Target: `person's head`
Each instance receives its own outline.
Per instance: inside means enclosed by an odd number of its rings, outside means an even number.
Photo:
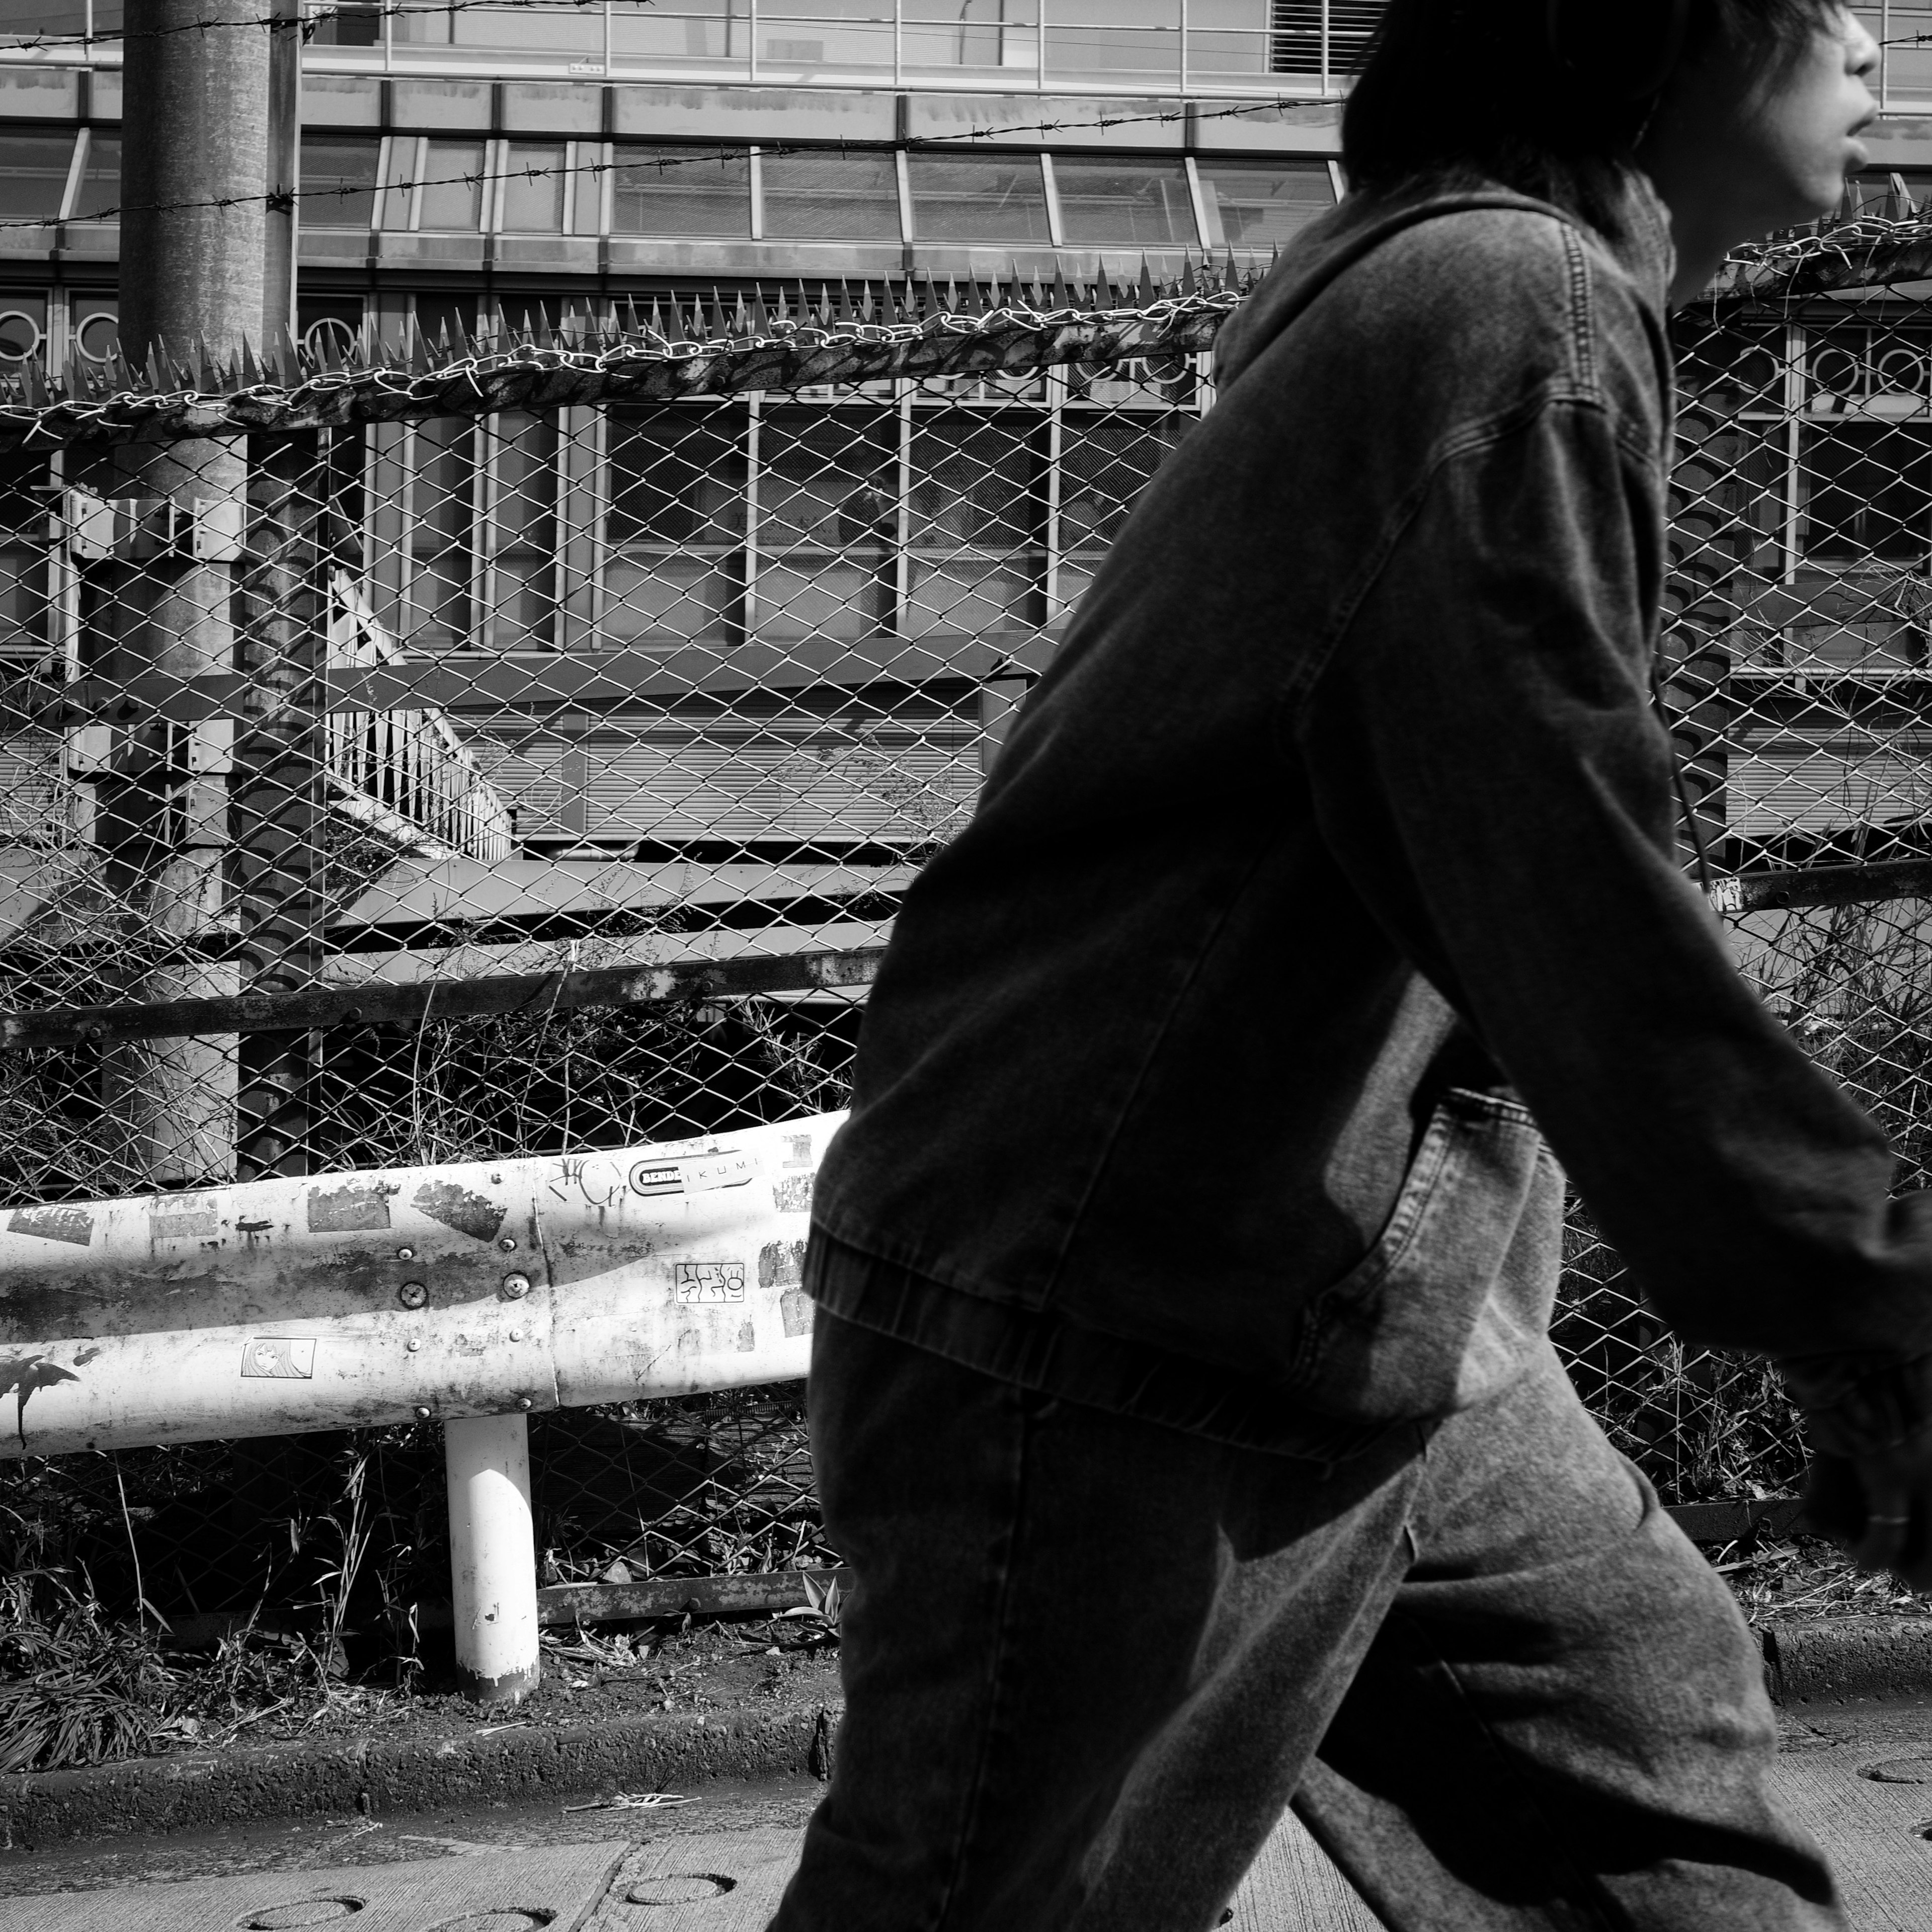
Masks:
[[[1852,136],[1873,110],[1862,78],[1876,59],[1876,46],[1839,0],[1390,0],[1372,52],[1343,110],[1343,158],[1352,183],[1372,189],[1435,176],[1488,178],[1551,200],[1600,224],[1613,221],[1620,170],[1634,161],[1650,172],[1681,228],[1683,200],[1710,204],[1696,228],[1729,227],[1723,246],[1823,213],[1838,200],[1845,173],[1864,159]]]

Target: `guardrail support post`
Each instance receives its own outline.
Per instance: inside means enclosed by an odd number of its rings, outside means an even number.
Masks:
[[[540,1674],[536,1552],[526,1416],[514,1414],[449,1419],[444,1429],[456,1664],[464,1694],[480,1704],[519,1701],[538,1686]]]

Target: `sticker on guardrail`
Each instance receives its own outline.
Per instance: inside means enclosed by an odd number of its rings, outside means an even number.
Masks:
[[[150,1233],[152,1240],[182,1238],[208,1239],[218,1238],[220,1232],[220,1200],[215,1195],[186,1195],[155,1196],[150,1208]]]
[[[316,1344],[314,1338],[256,1338],[245,1344],[240,1373],[244,1378],[313,1379]]]
[[[38,1205],[15,1210],[8,1218],[8,1232],[81,1246],[90,1245],[93,1227],[92,1217],[86,1208],[74,1205]]]

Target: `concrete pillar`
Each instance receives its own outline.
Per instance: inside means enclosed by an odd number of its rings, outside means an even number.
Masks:
[[[514,1414],[449,1420],[444,1426],[456,1663],[460,1684],[466,1695],[479,1703],[518,1702],[537,1687],[540,1676],[536,1550],[526,1416]]]
[[[260,0],[128,0],[126,14],[119,340],[130,362],[188,364],[202,344],[220,363],[260,330],[264,308],[271,34],[264,27],[240,24],[196,29],[200,21],[256,22]],[[222,718],[179,725],[136,717],[102,785],[101,826],[108,880],[130,910],[131,999],[147,1002],[231,995],[239,990],[236,969],[195,956],[218,943],[225,911],[230,726]],[[244,501],[248,464],[242,439],[224,437],[122,451],[116,494],[136,506],[140,531],[121,568],[115,634],[98,668],[128,682],[156,671],[184,680],[235,669],[238,550],[194,536],[237,527],[202,508]],[[227,1179],[233,1174],[237,1042],[225,1036],[116,1046],[104,1067],[104,1098],[136,1174],[162,1186]]]

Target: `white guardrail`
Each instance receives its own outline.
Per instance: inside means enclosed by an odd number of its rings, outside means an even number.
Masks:
[[[458,1662],[478,1698],[518,1697],[537,1682],[536,1574],[525,1417],[532,1411],[700,1391],[802,1376],[808,1364],[812,1309],[800,1286],[814,1173],[841,1114],[628,1150],[339,1174],[10,1210],[0,1228],[0,1397],[1,1453],[14,1456],[390,1424],[434,1417],[445,1422]]]

